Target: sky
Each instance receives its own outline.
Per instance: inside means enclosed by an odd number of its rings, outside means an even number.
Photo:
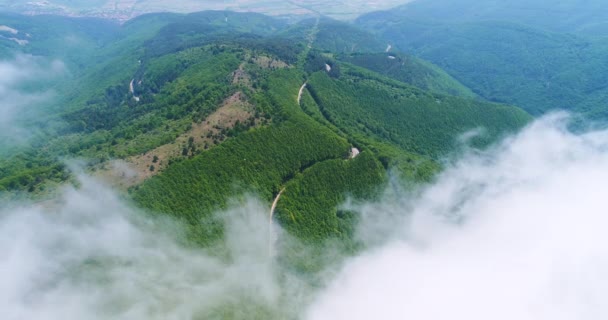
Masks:
[[[97,180],[80,174],[80,189],[66,188],[57,202],[41,204],[11,203],[0,210],[0,304],[5,319],[169,319],[216,318],[229,312],[240,319],[263,318],[319,320],[330,319],[552,319],[563,320],[608,318],[605,296],[608,291],[608,240],[605,231],[608,226],[606,187],[608,179],[608,131],[568,132],[568,114],[553,114],[540,119],[521,132],[486,150],[464,150],[432,183],[422,188],[390,194],[378,201],[354,207],[362,215],[356,236],[367,248],[323,272],[322,282],[313,286],[285,268],[268,250],[269,232],[267,216],[269,205],[252,198],[234,204],[229,210],[218,213],[226,227],[226,255],[216,256],[211,249],[186,247],[178,236],[183,226],[169,218],[146,214]],[[295,241],[274,225],[275,242]]]

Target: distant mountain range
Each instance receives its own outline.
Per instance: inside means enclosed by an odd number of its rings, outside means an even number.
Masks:
[[[129,0],[81,0],[77,1],[61,0],[48,1],[0,0],[0,10],[6,10],[26,14],[54,14],[70,16],[107,18],[121,21],[125,21],[141,14],[159,12],[170,12],[187,13],[206,10],[227,10],[241,12],[254,12],[277,16],[305,16],[315,14],[322,14],[339,20],[351,20],[364,13],[378,10],[387,9],[404,3],[409,0],[364,1],[360,0],[351,1],[339,0],[332,1],[306,0],[281,1],[273,0],[261,1],[239,0],[224,0],[220,1],[200,0],[182,0],[178,1],[160,0],[145,0],[141,1]]]

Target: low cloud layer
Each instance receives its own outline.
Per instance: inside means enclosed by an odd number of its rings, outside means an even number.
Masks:
[[[44,59],[26,55],[18,55],[13,59],[0,61],[0,137],[3,141],[0,145],[12,142],[20,142],[29,137],[31,133],[22,122],[28,119],[34,119],[40,109],[50,102],[53,97],[52,91],[48,90],[48,81],[65,73],[65,65],[59,61],[48,61]]]
[[[365,218],[360,232],[361,238],[376,245],[373,249],[347,263],[340,274],[317,299],[306,315],[309,320],[370,319],[518,319],[522,320],[543,319],[563,320],[588,319],[608,319],[608,305],[604,302],[608,289],[608,213],[608,131],[598,131],[580,135],[571,134],[565,129],[568,118],[564,115],[553,115],[537,122],[520,134],[486,152],[469,154],[442,173],[435,183],[415,196],[404,197],[398,205],[386,202],[361,208]],[[378,230],[391,235],[378,238]]]
[[[268,232],[267,207],[252,199],[224,213],[226,230],[226,253],[219,257],[201,249],[187,248],[173,235],[182,233],[182,226],[166,218],[155,219],[142,213],[124,202],[111,191],[89,178],[81,177],[82,188],[66,190],[58,203],[18,206],[0,212],[0,307],[3,319],[220,319],[227,318],[241,319],[275,317],[282,312],[281,298],[296,293],[288,290],[291,280],[284,275],[280,278],[277,266],[268,254]]]
[[[3,319],[333,319],[520,319],[591,320],[608,318],[608,305],[603,301],[608,289],[608,238],[605,231],[608,227],[606,186],[608,179],[608,130],[575,135],[565,130],[568,119],[562,114],[545,118],[486,152],[469,152],[447,168],[434,183],[420,190],[357,207],[362,216],[358,237],[369,249],[345,262],[339,272],[323,269],[314,281],[276,260],[296,255],[306,258],[307,247],[293,245],[288,255],[281,251],[288,239],[277,226],[272,227],[278,245],[272,258],[269,253],[268,205],[250,199],[221,214],[226,228],[223,254],[185,246],[176,235],[183,233],[183,226],[170,218],[146,215],[91,178],[80,177],[80,189],[66,189],[57,203],[14,205],[0,209],[0,303]],[[315,251],[319,255],[336,258],[340,253]]]

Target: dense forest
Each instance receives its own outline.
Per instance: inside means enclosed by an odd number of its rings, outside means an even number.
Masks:
[[[480,3],[466,0],[453,1],[429,0],[409,4],[391,11],[373,13],[360,17],[357,21],[358,27],[375,32],[384,40],[409,53],[436,64],[481,97],[490,101],[517,105],[534,115],[540,115],[556,109],[569,110],[583,114],[592,119],[606,119],[605,105],[608,100],[608,79],[605,75],[608,70],[608,62],[604,58],[608,50],[608,43],[605,36],[606,25],[600,1],[566,1],[555,6],[548,15],[540,13],[545,5],[544,1],[501,1]]]
[[[595,288],[596,254],[607,250],[593,233],[602,234],[601,194],[586,191],[585,186],[600,186],[607,163],[605,136],[608,119],[608,14],[604,0],[419,0],[354,18],[354,2],[323,3],[315,1],[257,2],[251,6],[295,8],[285,15],[271,16],[250,12],[215,11],[147,14],[123,8],[152,4],[161,8],[164,1],[87,1],[101,10],[81,14],[107,16],[120,10],[121,20],[37,14],[39,8],[61,11],[77,4],[70,0],[27,2],[33,10],[24,15],[0,11],[0,237],[0,248],[6,249],[0,282],[7,285],[3,314],[10,319],[63,318],[96,319],[332,319],[421,317],[432,303],[445,307],[436,313],[459,318],[490,318],[497,308],[480,308],[475,293],[485,295],[495,287],[507,287],[509,294],[486,298],[490,306],[514,306],[509,314],[545,319],[543,312],[587,319],[597,315],[592,302],[603,297]],[[334,15],[354,20],[336,21],[314,9],[322,6]],[[309,316],[320,303],[328,301],[324,317]],[[568,284],[565,307],[554,304],[564,300],[558,287]],[[513,269],[521,281],[499,278]],[[568,196],[577,192],[585,196],[580,204]],[[587,268],[592,276],[570,281]],[[170,4],[192,8],[196,0]],[[560,274],[546,272],[557,260]],[[480,284],[463,292],[461,283]],[[9,0],[1,9],[21,7]],[[546,301],[533,295],[550,292]],[[367,9],[380,4],[368,1]]]
[[[29,34],[31,45],[20,48],[3,41],[1,48],[63,61],[69,72],[61,82],[46,84],[58,96],[38,117],[18,119],[25,126],[36,128],[27,143],[6,148],[0,161],[0,190],[17,191],[3,196],[25,196],[43,199],[51,196],[58,185],[71,181],[73,176],[64,159],[82,158],[87,172],[120,186],[136,204],[158,214],[175,216],[190,226],[185,237],[194,244],[209,245],[221,238],[222,226],[213,214],[236,200],[253,194],[269,204],[283,191],[274,216],[290,233],[307,242],[320,244],[335,238],[351,244],[357,213],[340,209],[345,201],[372,200],[381,195],[391,175],[397,175],[406,184],[429,181],[440,168],[439,160],[457,147],[458,137],[471,130],[482,130],[470,143],[482,148],[503,135],[521,128],[531,117],[516,107],[486,102],[455,78],[433,64],[390,48],[373,34],[349,24],[324,18],[305,20],[295,24],[257,14],[214,11],[190,14],[147,14],[121,25],[93,19],[7,16],[7,23]],[[71,35],[79,41],[83,51],[66,50],[65,45],[51,40],[59,34],[80,30]],[[112,170],[118,160],[134,167],[134,179]]]

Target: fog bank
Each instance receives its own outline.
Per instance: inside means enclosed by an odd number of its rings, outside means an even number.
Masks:
[[[58,203],[41,206],[25,205],[3,210],[0,214],[0,306],[4,319],[202,319],[232,317],[240,319],[262,318],[279,313],[276,306],[283,295],[287,295],[288,279],[279,279],[274,261],[268,256],[268,232],[267,207],[254,200],[249,200],[234,209],[223,212],[226,234],[226,254],[219,257],[204,250],[185,247],[176,236],[183,226],[167,218],[153,218],[134,208],[103,186],[89,178],[81,177],[81,188],[66,190]]]
[[[467,151],[426,187],[353,208],[362,214],[357,237],[367,248],[357,256],[348,259],[336,273],[334,267],[345,254],[331,249],[310,251],[302,244],[293,246],[277,225],[272,227],[277,244],[274,257],[269,255],[268,205],[252,199],[234,204],[230,210],[218,213],[225,226],[224,254],[218,255],[206,249],[188,247],[176,236],[183,233],[183,226],[170,218],[144,213],[93,179],[81,176],[79,189],[67,188],[57,203],[13,205],[0,210],[0,304],[3,319],[396,319],[542,319],[563,320],[608,318],[608,308],[603,299],[608,290],[608,239],[604,232],[608,227],[606,187],[608,183],[608,130],[575,135],[566,130],[568,116],[560,114],[542,118],[520,133],[485,151]],[[318,275],[302,275],[294,268],[276,262],[293,256],[304,261],[313,255],[330,266]]]
[[[22,122],[27,119],[34,119],[41,109],[53,99],[53,92],[48,89],[49,85],[44,83],[65,73],[66,69],[64,64],[58,60],[52,61],[43,58],[26,55],[18,55],[10,60],[0,60],[0,148],[6,145],[25,141],[31,134],[31,127]]]
[[[578,135],[566,131],[567,116],[560,114],[541,119],[518,135],[485,152],[470,152],[441,174],[437,181],[417,195],[402,197],[399,203],[370,204],[361,208],[364,218],[360,233],[362,239],[376,245],[372,249],[347,263],[341,272],[319,296],[306,315],[310,320],[337,319],[522,319],[607,319],[608,267],[608,196],[608,131],[599,131]],[[378,230],[389,235],[378,238]]]

